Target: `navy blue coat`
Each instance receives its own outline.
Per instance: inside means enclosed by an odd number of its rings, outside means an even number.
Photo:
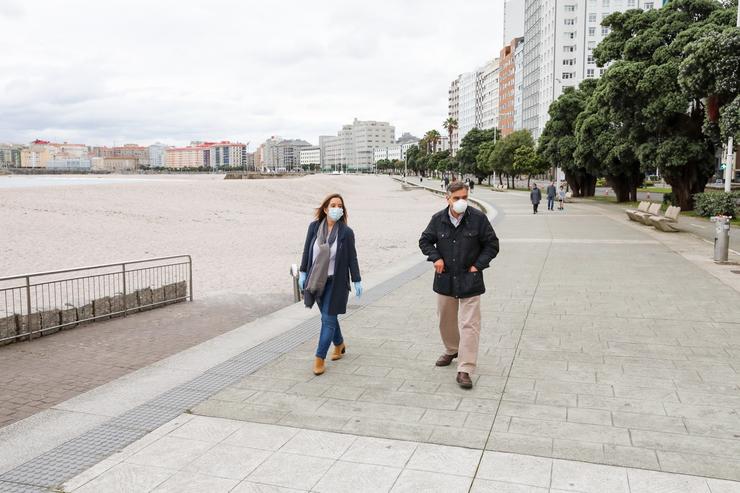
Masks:
[[[338,221],[334,226],[339,228],[337,235],[337,248],[332,294],[328,310],[330,315],[346,314],[347,303],[350,290],[350,276],[352,282],[360,282],[361,278],[355,245],[355,238],[353,230],[342,221]],[[313,247],[317,236],[319,221],[314,221],[309,225],[306,237],[301,264],[300,271],[309,273],[313,262]]]

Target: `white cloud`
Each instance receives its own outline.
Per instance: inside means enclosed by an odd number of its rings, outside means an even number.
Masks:
[[[258,143],[270,135],[302,138],[316,143],[320,134],[333,133],[354,118],[389,120],[401,131],[420,133],[439,126],[445,117],[448,83],[460,72],[472,69],[498,54],[500,47],[503,0],[467,0],[455,3],[441,0],[366,1],[348,0],[286,0],[279,2],[210,0],[206,2],[162,0],[68,0],[64,2],[49,0],[0,1],[0,30],[3,34],[0,62],[0,141],[26,142],[38,137],[96,144],[163,141],[182,144],[192,139],[231,139]]]

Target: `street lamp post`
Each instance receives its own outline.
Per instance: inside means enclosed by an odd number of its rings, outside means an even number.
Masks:
[[[734,151],[733,138],[731,135],[728,139],[727,147],[726,160],[724,174],[724,191],[728,193],[731,192],[731,188],[732,176],[733,173],[735,160],[734,159]],[[740,28],[740,5],[738,5],[738,9],[736,21],[736,26]]]

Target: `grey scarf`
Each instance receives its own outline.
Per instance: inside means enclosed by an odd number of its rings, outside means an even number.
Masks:
[[[328,276],[328,270],[331,252],[331,247],[337,239],[339,224],[335,224],[330,234],[328,231],[328,225],[325,218],[319,225],[317,233],[318,245],[318,254],[315,259],[309,273],[304,292],[304,302],[307,307],[312,307],[316,299],[318,299],[322,296]]]

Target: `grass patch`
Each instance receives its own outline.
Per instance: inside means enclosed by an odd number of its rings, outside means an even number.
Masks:
[[[637,192],[654,193],[659,193],[664,194],[671,193],[673,189],[669,188],[650,187],[647,187],[643,188],[638,188]]]
[[[694,219],[701,220],[711,223],[710,219],[703,216],[699,216],[695,211],[682,211],[681,216],[689,217]],[[736,217],[733,217],[730,222],[732,226],[740,226],[740,218]]]

